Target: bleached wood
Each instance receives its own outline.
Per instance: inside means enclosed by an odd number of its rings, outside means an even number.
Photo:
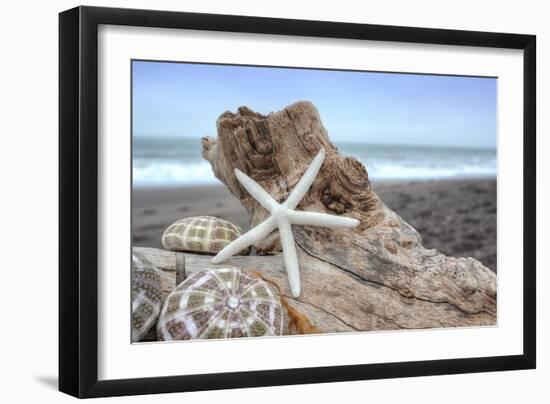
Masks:
[[[293,301],[317,307],[325,316],[316,315],[314,323],[325,333],[334,330],[334,325],[323,325],[328,313],[354,329],[367,330],[496,325],[496,275],[475,259],[448,257],[434,250],[424,248],[419,233],[385,205],[373,191],[366,168],[354,158],[344,156],[332,145],[316,108],[309,102],[300,102],[266,116],[242,107],[235,113],[225,112],[217,120],[218,138],[203,137],[203,155],[211,164],[215,174],[242,203],[250,215],[252,228],[271,214],[251,196],[234,175],[234,170],[239,169],[257,183],[277,201],[286,201],[315,156],[324,148],[326,156],[320,170],[311,186],[297,206],[297,211],[311,211],[355,218],[361,222],[356,229],[332,229],[302,225],[292,225],[301,271],[301,295]],[[278,280],[286,295],[292,294],[288,282],[283,278],[281,246],[278,231],[254,245],[259,254],[277,254],[273,257],[241,257],[228,260],[249,267],[254,264]]]
[[[325,261],[312,257],[299,246],[297,251],[301,264],[302,292],[298,298],[293,297],[287,290],[283,292],[292,307],[307,315],[310,320],[322,333],[400,329],[470,326],[494,324],[495,313],[485,309],[465,311],[462,306],[442,301],[431,301],[410,296],[405,298],[400,290],[369,281],[347,272]],[[287,278],[282,254],[267,256],[236,256],[221,265],[212,265],[209,256],[196,254],[173,252],[157,249],[134,247],[150,259],[155,259],[161,271],[173,274],[176,263],[176,254],[184,255],[187,276],[204,269],[220,266],[234,265],[245,271],[258,271],[265,277],[280,285],[287,283]],[[284,333],[288,334],[287,326]]]

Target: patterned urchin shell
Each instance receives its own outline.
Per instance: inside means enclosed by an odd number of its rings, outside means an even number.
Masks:
[[[157,336],[159,340],[185,340],[201,338],[210,339],[282,335],[283,315],[280,299],[262,279],[249,276],[239,269],[232,267],[202,270],[192,275],[178,286],[167,298],[162,309],[157,327]]]
[[[181,219],[169,226],[165,231],[162,237],[162,244],[165,249],[176,251],[199,252],[199,253],[216,254],[232,241],[242,235],[242,229],[226,220],[209,216],[196,216]],[[243,254],[248,254],[249,249],[247,249]]]
[[[132,258],[132,275],[131,279],[132,289],[132,342],[140,341],[144,336],[155,324],[159,316],[162,305],[162,293],[160,272],[149,260],[140,254],[133,253]]]

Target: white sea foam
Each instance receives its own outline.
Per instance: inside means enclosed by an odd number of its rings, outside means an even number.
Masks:
[[[214,176],[209,162],[197,162],[189,163],[173,161],[164,161],[152,160],[150,161],[138,161],[134,162],[133,173],[133,184],[139,186],[164,185],[190,185],[213,184],[219,183],[219,180]]]
[[[418,166],[414,167],[398,165],[389,163],[387,164],[375,164],[368,166],[369,177],[374,180],[416,180],[439,179],[469,177],[492,177],[496,176],[496,169],[489,167],[465,165],[454,167],[440,167],[436,168],[427,166]]]
[[[337,143],[338,149],[342,154],[355,157],[366,166],[371,180],[412,180],[441,179],[463,177],[496,177],[496,150],[439,147],[399,146]],[[200,139],[136,139],[134,140],[133,183],[137,186],[172,185],[202,185],[221,183],[215,177],[209,163],[201,157]]]

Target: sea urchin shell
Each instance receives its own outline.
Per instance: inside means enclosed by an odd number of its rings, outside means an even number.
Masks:
[[[165,249],[175,251],[182,251],[211,254],[216,254],[231,242],[241,236],[242,232],[241,228],[226,220],[220,218],[209,216],[196,216],[181,219],[173,223],[167,228],[162,236],[162,244]],[[243,251],[244,254],[248,254],[249,249]]]
[[[283,323],[281,300],[262,279],[248,275],[239,269],[232,267],[211,268],[200,271],[192,275],[178,286],[167,298],[161,312],[157,328],[157,336],[159,340],[184,340],[200,338],[209,339],[281,335]]]
[[[162,304],[162,292],[160,274],[159,270],[143,256],[137,254],[133,254],[132,259],[132,275],[131,279],[132,285],[132,341],[136,342],[142,339],[147,332],[153,327],[158,318]]]

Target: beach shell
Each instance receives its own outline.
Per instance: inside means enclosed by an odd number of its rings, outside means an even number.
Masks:
[[[140,254],[132,254],[132,271],[131,276],[132,292],[132,341],[136,342],[141,340],[145,335],[155,324],[159,316],[162,305],[162,297],[161,278],[159,270],[146,258]]]
[[[159,340],[186,340],[199,338],[210,339],[282,335],[283,313],[280,300],[267,283],[258,277],[253,277],[234,267],[206,269],[195,273],[183,282],[168,296],[162,309],[157,328],[157,336]]]
[[[175,251],[183,251],[199,253],[216,254],[231,242],[242,235],[242,230],[241,228],[226,220],[210,216],[196,216],[181,219],[169,226],[165,231],[162,237],[162,244],[165,249]],[[247,255],[250,249],[247,249],[241,253]]]

